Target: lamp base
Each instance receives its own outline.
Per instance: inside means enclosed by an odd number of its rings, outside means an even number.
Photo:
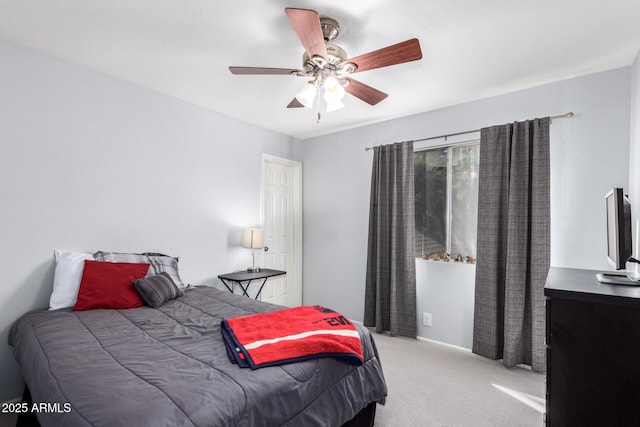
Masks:
[[[248,267],[246,271],[250,273],[256,273],[261,271],[260,267]]]

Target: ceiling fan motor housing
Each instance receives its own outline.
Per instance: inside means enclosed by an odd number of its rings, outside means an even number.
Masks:
[[[347,54],[345,50],[339,46],[330,43],[326,43],[326,48],[328,57],[326,63],[336,66],[347,59]],[[321,64],[318,62],[325,62],[319,60],[316,58],[309,58],[308,54],[304,51],[303,58],[303,67],[308,65],[309,61],[318,66],[323,66],[326,64]]]
[[[328,17],[320,17],[320,24],[326,47],[327,57],[315,56],[310,58],[306,51],[303,55],[303,68],[306,74],[315,76],[319,74],[334,75],[334,74],[341,75],[352,73],[356,71],[357,65],[345,62],[348,57],[346,51],[341,47],[330,42],[336,39],[340,33],[340,24],[335,20]]]

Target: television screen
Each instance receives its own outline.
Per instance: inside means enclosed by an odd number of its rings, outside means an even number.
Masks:
[[[618,270],[625,269],[627,260],[632,256],[631,206],[628,199],[624,196],[622,188],[614,188],[605,195],[606,204],[607,248],[607,257],[610,263]]]

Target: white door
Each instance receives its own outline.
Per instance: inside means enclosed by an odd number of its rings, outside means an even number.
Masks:
[[[267,268],[286,271],[287,275],[269,279],[266,284],[261,294],[261,300],[272,303],[292,307],[301,304],[301,221],[301,167],[300,163],[263,155],[263,220],[265,236],[265,248],[263,266]]]

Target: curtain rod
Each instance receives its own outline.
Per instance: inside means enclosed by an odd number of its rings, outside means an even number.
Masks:
[[[463,135],[473,133],[480,132],[482,129],[477,129],[473,130],[441,135],[425,138],[418,139],[414,140],[400,141],[403,142],[418,142],[444,138],[446,142],[448,137]],[[566,118],[570,118],[574,116],[574,112],[568,112],[568,113],[561,115],[554,116],[550,117],[551,120],[555,119]],[[364,150],[369,151],[375,147],[365,147]]]

